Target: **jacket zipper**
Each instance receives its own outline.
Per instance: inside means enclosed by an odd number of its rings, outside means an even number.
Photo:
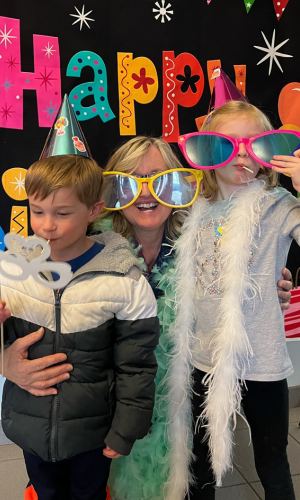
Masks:
[[[50,457],[52,462],[57,462],[57,443],[58,435],[57,437],[58,417],[58,392],[53,398],[52,408],[51,413],[51,418],[50,441]],[[59,290],[54,290],[55,304],[55,321],[56,325],[55,342],[54,352],[56,353],[59,352],[60,346],[61,320],[61,298],[62,292]],[[89,272],[84,272],[77,275],[75,279],[80,276],[85,274],[89,274]],[[61,384],[57,384],[57,389],[59,392],[60,385]],[[68,284],[67,287],[74,279],[74,277]]]
[[[58,392],[53,398],[51,420],[50,445],[50,453],[52,462],[57,462],[57,438],[58,416]],[[55,345],[54,349],[55,353],[59,352],[60,345],[61,319],[61,294],[59,290],[54,290],[55,302],[55,318],[56,326],[55,341]],[[57,390],[59,391],[60,384],[57,384]]]

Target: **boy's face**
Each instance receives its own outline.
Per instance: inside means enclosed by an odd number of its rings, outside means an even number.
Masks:
[[[89,208],[78,199],[72,188],[62,187],[50,194],[46,199],[41,200],[37,197],[29,196],[30,211],[31,217],[31,225],[32,229],[36,235],[50,241],[51,253],[51,259],[65,261],[71,260],[81,255],[92,246],[91,240],[86,237],[86,232],[88,223],[93,221],[97,217],[104,205],[104,201],[97,202],[94,206]]]

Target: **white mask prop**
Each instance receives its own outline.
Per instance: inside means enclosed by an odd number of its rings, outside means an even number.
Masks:
[[[30,275],[37,282],[53,290],[62,288],[69,283],[73,275],[71,271],[71,267],[68,263],[47,261],[51,251],[49,244],[42,238],[36,236],[32,236],[25,238],[12,233],[7,233],[4,238],[4,243],[8,251],[0,251],[0,274],[15,281],[25,281]],[[3,354],[4,350],[4,339],[3,324],[1,324],[1,348],[2,370],[2,376],[4,376]],[[54,281],[49,273],[54,273],[59,276],[59,279]],[[1,300],[1,285],[0,287],[0,302]]]

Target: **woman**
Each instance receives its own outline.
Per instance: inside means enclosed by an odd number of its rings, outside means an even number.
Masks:
[[[157,391],[151,431],[146,438],[136,443],[130,456],[121,458],[114,462],[111,483],[112,494],[122,500],[126,498],[133,500],[161,500],[165,495],[164,489],[169,477],[170,469],[169,438],[167,428],[167,410],[164,402],[166,389],[162,382],[167,372],[168,364],[168,353],[172,344],[167,334],[170,318],[165,316],[171,308],[164,308],[164,282],[168,274],[173,272],[173,259],[172,244],[180,234],[180,228],[187,212],[186,208],[179,210],[166,205],[164,200],[170,201],[169,193],[163,192],[163,203],[159,202],[160,198],[153,195],[144,181],[141,193],[132,205],[124,205],[120,199],[116,200],[117,210],[111,212],[106,210],[95,225],[94,230],[103,231],[113,229],[130,240],[136,253],[145,260],[145,271],[158,299],[161,334],[160,342],[156,352],[159,367],[156,379]],[[54,385],[62,381],[72,366],[67,363],[57,366],[55,364],[66,360],[65,355],[60,353],[37,360],[28,360],[28,347],[40,339],[43,333],[39,331],[20,339],[5,351],[5,371],[7,378],[32,393],[39,396],[53,394],[56,390]],[[168,143],[162,140],[148,137],[135,137],[119,148],[110,159],[106,171],[130,174],[134,177],[146,178],[167,170],[183,168]],[[282,301],[282,309],[289,308],[291,282],[280,280],[277,285],[287,291],[277,291]],[[122,178],[108,173],[116,181],[108,180],[106,196],[108,205],[113,193],[122,185]],[[177,205],[186,205],[191,197],[189,189],[180,199],[180,192],[186,188],[185,176],[181,191],[175,187]],[[183,488],[187,487],[187,471],[183,471],[179,480],[184,483]],[[182,178],[177,177],[167,184],[175,185]],[[161,196],[159,189],[163,185],[156,182],[155,190]],[[291,276],[289,271],[284,270],[284,276],[288,280]],[[183,451],[190,453],[187,445]]]

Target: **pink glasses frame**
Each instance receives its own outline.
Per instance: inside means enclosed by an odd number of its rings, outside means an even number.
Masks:
[[[286,133],[296,135],[299,139],[299,145],[300,143],[300,132],[289,130],[281,129],[279,130],[274,130],[265,132],[257,135],[249,139],[247,138],[243,138],[235,139],[220,133],[210,131],[204,132],[195,132],[179,136],[178,140],[178,144],[181,151],[186,160],[193,168],[201,170],[221,168],[230,162],[237,154],[239,150],[239,145],[244,142],[246,150],[250,157],[252,158],[260,164],[270,168],[273,166],[269,163],[264,162],[255,155],[251,148],[253,142],[258,138],[268,135],[280,133]],[[199,166],[191,161],[188,156],[186,152],[186,141],[191,137],[201,135],[212,135],[219,136],[225,138],[231,142],[233,146],[233,151],[230,157],[224,162],[220,164],[213,166]]]

